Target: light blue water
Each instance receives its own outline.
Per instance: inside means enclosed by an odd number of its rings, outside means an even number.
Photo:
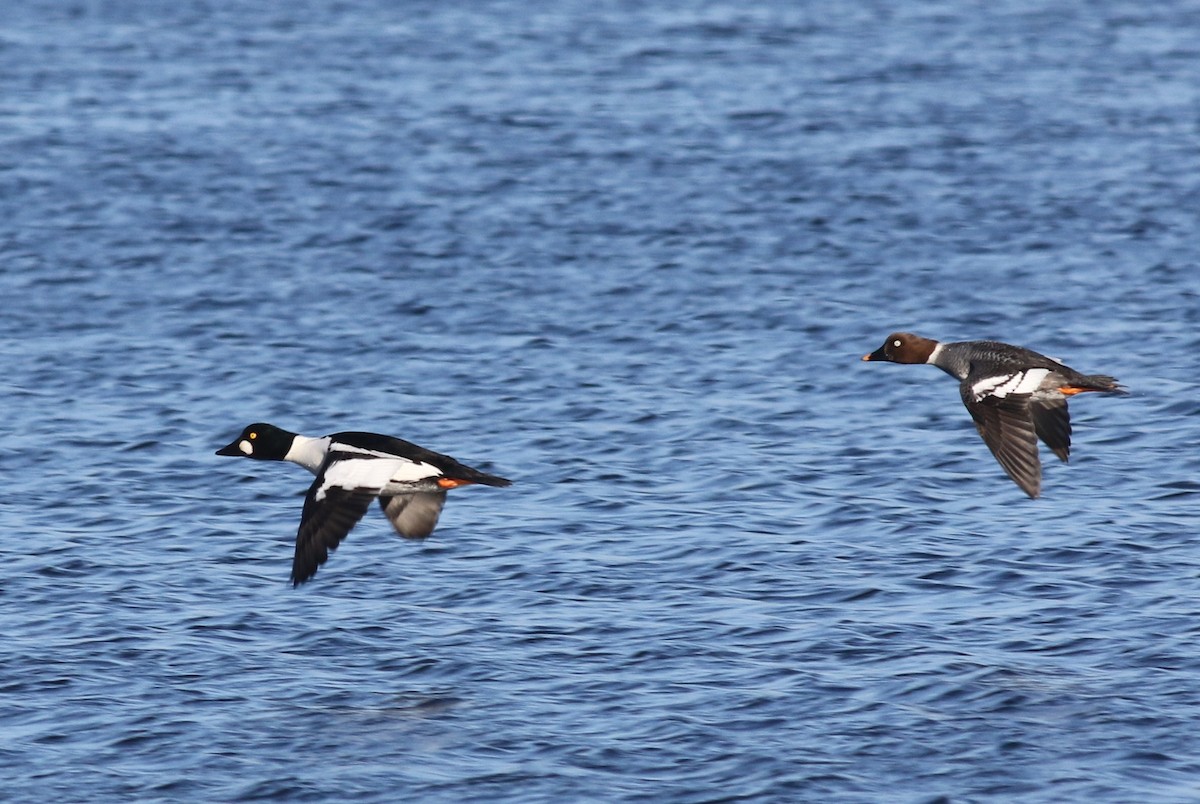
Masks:
[[[1198,141],[1200,12],[1190,3],[926,3],[898,9],[781,3],[311,3],[26,3],[9,10],[0,38],[0,358],[6,427],[0,455],[7,491],[0,509],[0,777],[11,800],[712,801],[1012,800],[1183,801],[1200,797],[1200,551],[1197,547]],[[403,543],[374,510],[311,583],[293,591],[287,573],[307,475],[297,467],[220,459],[211,453],[256,419],[314,434],[357,428],[395,434],[517,480],[512,488],[455,491],[432,540]],[[1072,464],[1047,459],[1043,498],[1031,502],[1001,474],[941,371],[858,361],[899,327],[946,339],[1001,338],[1122,379],[1132,397],[1076,399]]]

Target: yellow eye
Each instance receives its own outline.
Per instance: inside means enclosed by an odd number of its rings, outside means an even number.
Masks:
[[[893,342],[893,346],[898,347],[900,347],[902,342],[900,340],[896,340],[894,341]],[[253,439],[253,434],[251,436]]]
[[[257,434],[256,432],[252,432],[248,434],[249,439],[253,440],[257,438]]]

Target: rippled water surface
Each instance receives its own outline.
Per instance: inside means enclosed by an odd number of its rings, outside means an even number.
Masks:
[[[833,4],[702,2],[73,2],[40,1],[9,8],[0,36],[0,377],[5,413],[0,593],[0,763],[10,800],[711,801],[1195,800],[1200,794],[1200,601],[1198,406],[1200,11],[1190,2]],[[295,466],[220,459],[212,452],[256,419],[313,434],[358,428],[395,434],[517,480],[513,488],[456,490],[432,539],[404,543],[373,510],[311,583],[293,590],[287,576],[307,473]],[[1017,342],[1124,381],[1132,396],[1076,398],[1072,464],[1047,460],[1043,498],[1031,501],[1006,479],[974,432],[952,380],[933,368],[864,364],[858,358],[900,327],[949,340],[989,337]]]

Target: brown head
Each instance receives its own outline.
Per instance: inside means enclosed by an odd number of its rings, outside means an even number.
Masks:
[[[912,333],[898,332],[889,335],[881,347],[873,352],[863,356],[862,361],[883,361],[909,364],[926,363],[939,342]]]

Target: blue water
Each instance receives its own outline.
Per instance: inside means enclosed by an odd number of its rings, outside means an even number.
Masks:
[[[0,775],[9,801],[247,800],[426,801],[1184,801],[1200,799],[1200,408],[1195,383],[1200,336],[1199,9],[1193,2],[829,4],[710,2],[123,2],[38,0],[8,7],[0,34],[0,357],[4,418],[0,556]],[[516,480],[513,488],[456,490],[432,539],[404,543],[374,510],[311,583],[293,590],[287,576],[307,473],[295,466],[220,459],[212,452],[257,419],[312,434],[357,428],[395,434]],[[1132,396],[1077,398],[1072,464],[1045,455],[1044,497],[1030,501],[1003,474],[974,432],[952,380],[934,369],[859,362],[900,327],[943,339],[1002,338],[1122,379]]]

